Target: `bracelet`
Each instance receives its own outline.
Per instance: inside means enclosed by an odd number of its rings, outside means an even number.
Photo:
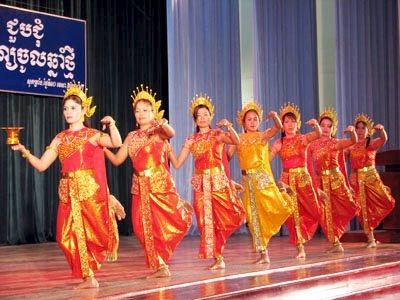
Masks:
[[[114,119],[113,121],[109,122],[108,126],[109,126],[110,129],[116,128],[116,124],[115,126],[116,123]]]
[[[28,160],[29,160],[29,159],[31,155],[30,151],[28,149],[27,148],[26,151],[22,153],[22,157]]]
[[[224,126],[229,130],[230,129],[232,129],[232,125],[233,127],[232,123],[228,122],[229,123]]]
[[[162,122],[157,125],[157,129],[158,128],[164,127],[163,126],[168,124],[168,120],[164,119],[163,122]]]

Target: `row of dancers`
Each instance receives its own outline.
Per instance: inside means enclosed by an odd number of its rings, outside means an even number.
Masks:
[[[364,114],[358,115],[353,124],[344,129],[349,138],[336,139],[337,115],[332,109],[326,110],[316,119],[305,122],[314,129],[305,135],[300,133],[301,115],[297,106],[289,102],[278,112],[270,111],[265,120],[272,120],[272,126],[264,131],[259,130],[263,117],[262,107],[254,102],[247,103],[237,115],[237,122],[244,130],[239,135],[227,119],[221,119],[213,129],[211,123],[215,112],[211,99],[206,95],[194,96],[190,109],[197,131],[186,139],[179,154],[175,155],[169,141],[176,133],[160,111],[161,100],[156,100],[155,93],[142,85],[132,92],[133,112],[139,129],[131,131],[123,141],[113,118],[109,115],[100,120],[104,129],[108,126],[109,134],[86,126],[86,122],[93,114],[92,99],[82,85],[74,83],[69,85],[63,99],[63,115],[69,127],[56,135],[41,157],[34,156],[22,143],[11,147],[20,152],[37,171],[45,171],[58,157],[61,163],[61,177],[58,189],[59,201],[57,224],[57,240],[75,276],[84,279],[76,288],[92,288],[100,286],[94,275],[106,259],[115,260],[119,243],[117,221],[125,217],[124,208],[108,189],[105,167],[105,157],[115,165],[121,165],[129,156],[134,170],[132,178],[132,223],[135,235],[143,247],[147,266],[154,271],[149,277],[170,277],[171,273],[167,264],[176,248],[191,226],[193,210],[196,216],[200,237],[199,258],[214,259],[211,270],[225,269],[223,251],[228,237],[246,221],[251,234],[255,251],[260,254],[257,264],[270,263],[268,244],[272,236],[278,233],[283,223],[287,226],[291,243],[297,247],[297,259],[306,257],[304,244],[312,238],[319,224],[333,246],[330,252],[344,252],[340,239],[349,221],[357,215],[368,238],[368,247],[376,247],[373,231],[394,206],[394,200],[380,179],[374,165],[376,152],[388,139],[382,124],[375,124]],[[193,207],[179,196],[169,166],[169,161],[175,169],[181,167],[191,153],[194,159],[194,173],[191,180],[194,193]],[[236,154],[242,173],[242,181],[239,185],[230,178],[229,162]],[[280,180],[276,183],[269,162],[277,156],[281,158],[283,167]],[[345,153],[349,159],[352,171],[349,183],[345,170]],[[282,135],[269,148],[269,141],[281,131]],[[378,137],[372,138],[374,131],[380,132]],[[116,153],[107,148],[119,148]]]

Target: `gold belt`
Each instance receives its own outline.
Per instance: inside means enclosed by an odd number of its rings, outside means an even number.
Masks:
[[[285,168],[284,167],[283,172],[288,173],[302,173],[307,171],[307,168],[305,167],[298,167],[296,168],[288,168],[290,169]]]
[[[92,169],[82,169],[84,170],[79,170],[71,172],[63,173],[62,173],[61,177],[64,179],[71,178],[82,177],[80,176],[90,175],[94,174],[94,170]]]
[[[207,169],[195,169],[195,174],[199,174],[208,175],[218,174],[222,172],[223,171],[223,167],[222,166],[219,166],[215,167]]]
[[[329,175],[335,173],[339,173],[340,170],[339,167],[336,167],[331,169],[325,170],[323,170],[319,173],[322,175]]]
[[[135,171],[135,174],[140,177],[144,176],[149,177],[162,170],[163,169],[163,165],[161,163],[160,165],[147,169],[144,170],[139,172],[137,171]]]
[[[366,172],[374,169],[376,167],[373,165],[369,166],[367,166],[362,168],[354,169],[351,171],[359,173],[362,172]]]

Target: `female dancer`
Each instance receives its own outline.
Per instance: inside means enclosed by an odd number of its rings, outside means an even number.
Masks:
[[[330,108],[320,114],[319,122],[322,132],[321,138],[310,143],[308,148],[309,170],[313,178],[315,189],[319,189],[323,191],[323,202],[321,220],[320,224],[326,236],[333,246],[328,252],[343,252],[344,250],[339,240],[344,233],[348,222],[357,214],[359,207],[355,201],[346,180],[346,172],[343,154],[343,150],[357,142],[354,126],[350,125],[343,131],[350,134],[350,139],[336,139],[337,121],[336,112]]]
[[[230,158],[236,151],[243,176],[242,181],[244,186],[243,199],[249,229],[253,239],[253,245],[255,250],[260,253],[260,257],[256,262],[256,264],[270,263],[267,247],[270,239],[273,235],[277,233],[292,211],[288,202],[284,199],[275,183],[271,169],[269,160],[268,145],[269,140],[282,128],[282,124],[276,112],[273,111],[269,112],[267,120],[271,118],[274,122],[274,126],[262,132],[259,131],[260,122],[263,112],[258,104],[253,102],[248,102],[238,114],[237,123],[244,128],[244,133],[239,134],[240,144],[230,146],[228,154]]]
[[[374,230],[387,215],[391,212],[396,202],[390,193],[390,189],[383,184],[375,167],[375,158],[377,150],[385,144],[387,140],[387,135],[383,125],[379,124],[374,125],[373,121],[366,114],[358,114],[355,119],[354,124],[358,140],[356,144],[349,148],[347,152],[349,156],[352,172],[350,178],[350,183],[355,192],[355,196],[361,207],[358,218],[363,227],[368,240],[367,248],[376,248],[376,241],[374,237]],[[371,139],[375,131],[379,131],[379,138]]]
[[[64,117],[70,128],[57,134],[40,158],[35,156],[21,144],[12,147],[13,150],[20,151],[31,165],[40,172],[45,170],[59,157],[61,164],[61,178],[58,191],[60,199],[58,210],[57,225],[57,242],[64,253],[71,268],[74,276],[83,278],[83,282],[76,288],[92,288],[100,286],[94,276],[94,271],[98,270],[105,259],[111,243],[115,241],[115,229],[110,221],[109,200],[103,149],[105,147],[117,147],[121,145],[121,137],[113,119],[109,116],[104,117],[101,121],[104,127],[107,123],[110,130],[110,136],[95,129],[89,128],[84,125],[84,117],[92,117],[96,107],[90,107],[93,97],[87,97],[83,87],[79,84],[71,84],[63,97]]]
[[[210,268],[211,270],[224,269],[225,265],[222,254],[227,238],[241,225],[244,220],[245,214],[241,201],[235,194],[232,182],[227,175],[223,162],[226,157],[225,144],[239,144],[239,138],[231,123],[224,119],[218,122],[216,126],[225,127],[228,131],[226,133],[219,129],[212,129],[210,125],[214,114],[214,108],[209,97],[205,95],[196,96],[192,103],[190,110],[196,124],[196,133],[187,138],[177,159],[171,152],[171,161],[175,168],[179,168],[191,152],[194,158],[195,172],[192,178],[192,185],[194,189],[194,208],[201,237],[199,253],[199,258],[214,258],[215,262]]]
[[[314,131],[303,135],[298,132],[301,126],[300,115],[298,108],[293,104],[289,103],[280,109],[280,116],[283,126],[282,138],[275,141],[270,150],[270,161],[278,154],[281,157],[283,169],[281,176],[281,181],[290,187],[290,190],[294,212],[286,222],[290,235],[290,242],[297,246],[297,258],[305,258],[306,255],[303,244],[312,238],[317,228],[320,217],[320,207],[313,187],[311,178],[306,167],[306,152],[308,144],[321,136],[321,129],[317,121],[314,118],[305,123],[315,128]]]
[[[132,218],[133,228],[136,236],[144,248],[147,266],[156,271],[148,277],[167,277],[171,275],[167,263],[172,256],[173,252],[191,226],[192,218],[192,210],[189,204],[179,198],[168,164],[168,154],[171,148],[167,140],[173,137],[175,132],[166,119],[162,119],[163,111],[158,112],[161,102],[154,99],[156,94],[141,85],[141,89],[134,91],[132,96],[135,119],[139,126],[139,130],[131,131],[125,139],[122,146],[116,154],[108,150],[105,150],[106,157],[116,166],[121,164],[130,156],[135,171],[132,180]]]

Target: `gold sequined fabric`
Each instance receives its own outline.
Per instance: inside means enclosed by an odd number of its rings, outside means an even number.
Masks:
[[[94,177],[94,169],[89,169],[87,170],[80,170],[63,174],[59,186],[59,198],[61,202],[68,203],[72,198],[77,199],[80,201],[93,200],[96,198],[96,193],[99,187]]]
[[[245,214],[241,201],[234,193],[231,186],[229,178],[223,165],[223,151],[225,151],[225,144],[219,141],[218,136],[223,132],[212,129],[206,133],[196,133],[188,138],[191,142],[191,152],[194,158],[195,172],[192,178],[192,183],[194,190],[194,207],[200,234],[200,241],[199,258],[215,258],[221,255],[228,237],[241,225],[244,220]]]
[[[270,238],[278,232],[283,224],[292,212],[291,205],[282,196],[277,187],[271,170],[269,161],[268,144],[263,144],[262,139],[262,133],[257,132],[253,133],[246,133],[240,134],[240,143],[237,147],[237,153],[240,167],[245,175],[242,178],[242,184],[246,190],[241,194],[246,212],[246,218],[253,241],[253,246],[256,251],[262,251],[267,248]]]
[[[284,137],[279,155],[282,159],[283,171],[280,180],[290,186],[292,193],[290,194],[294,210],[293,214],[289,217],[285,223],[289,231],[289,238],[290,242],[296,245],[300,243],[304,243],[312,238],[318,226],[320,219],[321,210],[312,182],[311,177],[306,168],[306,155],[307,147],[304,143],[305,135],[298,134],[292,138]]]
[[[67,130],[63,131],[57,136],[61,141],[61,142],[58,148],[59,158],[62,163],[67,157],[68,157],[84,146],[88,141],[93,136],[99,132],[94,129],[86,128],[76,131]]]
[[[377,152],[374,150],[368,149],[360,147],[356,147],[358,151],[353,155],[351,152],[350,157],[351,165],[359,167],[358,169],[353,169],[350,178],[350,183],[355,193],[356,200],[357,200],[361,207],[360,213],[358,215],[359,222],[363,227],[364,231],[367,232],[374,230],[381,222],[393,209],[395,204],[395,200],[391,194],[390,189],[385,186],[373,164],[371,165],[370,157],[374,156],[371,152]],[[363,166],[360,161],[358,161],[364,157],[363,161],[367,164]]]
[[[322,212],[320,224],[328,240],[332,243],[339,240],[344,233],[349,222],[359,212],[359,207],[348,187],[344,176],[341,170],[339,162],[339,156],[341,153],[336,147],[338,140],[333,137],[328,139],[319,139],[310,143],[308,150],[308,154],[312,160],[316,174],[315,178],[316,184],[326,194],[326,199],[322,200]]]
[[[192,211],[191,206],[179,197],[167,163],[167,155],[170,147],[167,141],[162,140],[156,135],[149,135],[142,131],[134,131],[129,134],[131,139],[129,145],[128,151],[135,171],[132,177],[132,185],[131,189],[132,195],[132,221],[135,234],[144,249],[145,253],[146,262],[149,268],[157,269],[169,261],[175,249],[182,239],[190,227],[192,222]]]
[[[57,242],[64,253],[71,268],[74,276],[84,278],[91,276],[99,269],[106,256],[110,235],[115,233],[111,229],[108,201],[108,195],[103,148],[89,143],[89,138],[96,134],[96,130],[85,128],[77,132],[64,131],[57,136],[62,140],[59,149],[62,175],[59,186],[59,201],[57,224]]]

